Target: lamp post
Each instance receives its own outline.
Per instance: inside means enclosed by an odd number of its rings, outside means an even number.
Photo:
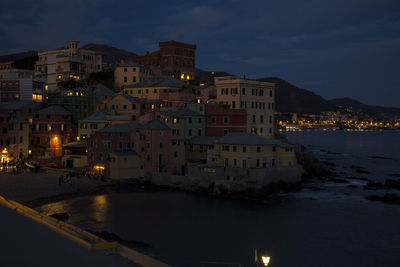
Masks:
[[[264,255],[258,255],[258,252],[256,247],[255,250],[255,256],[254,260],[256,264],[256,267],[265,266],[269,266],[271,258],[270,256]]]

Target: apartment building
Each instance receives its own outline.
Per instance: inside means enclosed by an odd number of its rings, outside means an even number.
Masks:
[[[210,102],[205,105],[205,136],[223,136],[229,133],[240,132],[247,132],[247,113],[245,109],[234,109],[230,107],[230,105],[223,104],[219,104],[215,102]]]
[[[32,155],[37,158],[47,159],[62,156],[62,145],[76,140],[77,131],[76,127],[72,123],[72,117],[71,113],[62,107],[58,106],[50,106],[35,112],[32,124],[32,133],[30,137],[30,145],[32,149]]]
[[[29,154],[29,121],[15,114],[0,113],[0,151],[2,154],[2,162],[6,160],[9,161],[16,159],[24,159],[28,158]]]
[[[253,134],[243,133],[232,133],[219,138],[215,143],[213,148],[207,156],[207,164],[213,166],[238,167],[243,169],[250,168],[265,168],[285,166],[291,166],[296,164],[296,160],[294,150],[291,145],[283,143],[277,141]]]
[[[137,63],[131,62],[126,63],[122,61],[119,65],[115,67],[114,72],[114,87],[119,90],[123,89],[129,85],[136,84],[149,79],[153,77],[151,69]]]
[[[171,171],[171,159],[170,155],[171,147],[171,129],[161,121],[157,120],[153,120],[143,124],[134,123],[114,124],[97,131],[88,141],[88,157],[89,167],[96,170],[101,170],[107,177],[114,178],[129,178],[141,175],[145,172],[166,172]]]
[[[139,56],[135,58],[135,61],[152,69],[155,74],[168,76],[187,81],[195,79],[195,59],[196,45],[188,44],[175,41],[171,40],[166,42],[159,42],[159,50],[152,53],[148,52],[143,56]]]
[[[45,79],[34,78],[33,71],[21,69],[4,69],[0,71],[0,102],[11,102],[21,100],[31,100],[39,102],[43,102],[45,99],[45,93],[48,87],[47,87]]]
[[[225,76],[223,77],[215,77],[215,83],[217,94],[217,102],[228,105],[233,109],[245,109],[247,112],[247,133],[254,133],[266,137],[272,137],[274,132],[274,106],[275,84],[271,83],[263,82],[230,76]]]
[[[67,80],[74,80],[79,81],[88,77],[90,73],[102,71],[102,58],[103,54],[100,52],[96,52],[88,50],[78,49],[78,41],[70,40],[67,49],[60,49],[47,51],[38,53],[39,60],[35,63],[35,77],[42,77],[47,79],[48,89],[51,91],[58,89],[58,83]]]

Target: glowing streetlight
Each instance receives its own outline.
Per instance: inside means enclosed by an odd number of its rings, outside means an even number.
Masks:
[[[270,262],[270,257],[268,256],[261,256],[262,261],[264,265],[264,266],[268,266]]]

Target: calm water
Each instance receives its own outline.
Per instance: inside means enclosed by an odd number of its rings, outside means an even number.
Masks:
[[[69,222],[85,228],[111,231],[127,239],[146,242],[153,246],[155,256],[174,266],[199,266],[202,261],[236,262],[246,266],[253,266],[254,251],[255,247],[272,257],[270,266],[400,266],[400,207],[367,201],[362,198],[365,194],[363,189],[348,189],[343,185],[328,184],[324,185],[328,190],[321,192],[315,192],[305,189],[301,192],[282,196],[274,200],[261,204],[212,198],[179,192],[142,192],[126,194],[113,194],[68,200],[41,207],[41,211],[49,213],[60,212],[68,212],[71,216]],[[389,149],[399,145],[391,143],[400,137],[400,132],[387,132],[363,135],[354,132],[349,135],[343,132],[326,133],[314,132],[290,133],[289,139],[305,144],[318,155],[338,164],[340,168],[347,171],[343,176],[352,175],[346,165],[351,164],[354,157],[356,162],[367,159],[370,154],[394,158],[397,154]],[[389,166],[393,172],[399,167],[395,159],[370,159]],[[335,156],[320,149],[344,153]],[[386,150],[374,149],[370,147],[385,146]],[[374,170],[370,177],[378,177]]]

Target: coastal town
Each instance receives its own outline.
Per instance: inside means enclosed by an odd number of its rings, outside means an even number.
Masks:
[[[275,84],[251,80],[245,77],[225,76],[214,77],[212,85],[196,81],[195,60],[196,46],[175,41],[161,42],[157,51],[112,65],[102,62],[102,53],[78,48],[78,41],[70,40],[67,48],[40,52],[32,70],[12,68],[12,64],[2,64],[0,72],[1,93],[0,120],[1,129],[0,142],[2,170],[10,172],[17,171],[19,167],[37,168],[41,167],[73,170],[83,173],[98,176],[105,180],[151,177],[162,184],[185,178],[189,181],[195,177],[208,186],[220,183],[227,187],[240,184],[241,188],[260,188],[273,181],[280,181],[283,172],[283,180],[299,182],[302,170],[297,166],[294,146],[276,138],[274,112]],[[113,88],[109,88],[98,82],[89,79],[92,74],[106,71],[114,73]]]

